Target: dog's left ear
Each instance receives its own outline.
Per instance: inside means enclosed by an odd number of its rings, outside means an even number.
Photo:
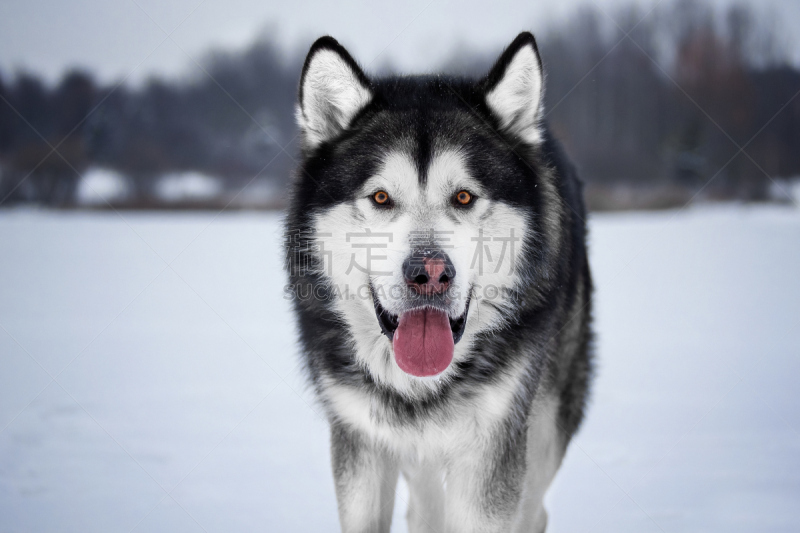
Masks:
[[[312,149],[338,135],[348,127],[359,111],[369,103],[373,96],[368,79],[348,52],[333,37],[325,36],[317,40],[312,46],[307,56],[301,75],[297,119],[300,128],[304,135],[306,146]]]
[[[536,42],[532,34],[528,32],[520,33],[503,53],[484,80],[485,101],[490,110],[499,121],[502,130],[533,145],[542,141],[542,132],[540,126],[542,111],[543,83],[543,69]]]

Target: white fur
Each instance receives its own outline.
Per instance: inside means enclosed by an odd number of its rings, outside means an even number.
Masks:
[[[557,424],[559,403],[555,397],[546,396],[533,404],[529,418],[527,440],[526,465],[534,465],[527,469],[522,496],[513,529],[514,533],[544,532],[547,522],[547,514],[543,505],[544,495],[552,481],[562,461],[564,441]]]
[[[303,79],[302,92],[302,100],[297,115],[298,124],[304,134],[307,147],[312,148],[333,137],[346,128],[355,116],[373,98],[369,88],[363,85],[357,75],[342,57],[333,50],[321,49],[314,54]]]
[[[444,533],[445,507],[445,496],[443,474],[440,464],[432,462],[419,462],[407,463],[403,466],[402,473],[407,482],[409,489],[409,498],[407,512],[407,518],[408,528],[411,533]]]
[[[541,107],[543,88],[543,78],[541,65],[537,54],[532,45],[526,45],[519,50],[508,65],[501,80],[496,85],[486,96],[487,104],[500,120],[501,127],[531,144],[535,145],[541,141],[542,135],[539,123],[541,116]]]
[[[353,464],[335,480],[340,521],[344,533],[359,533],[369,531],[386,532],[390,530],[398,476],[397,463],[392,456],[381,450],[372,450],[372,453],[366,453],[361,455],[357,464]]]

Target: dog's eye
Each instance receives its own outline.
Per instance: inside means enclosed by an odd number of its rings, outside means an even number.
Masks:
[[[387,192],[382,190],[373,194],[372,198],[374,202],[378,205],[385,206],[390,205],[390,198]]]
[[[456,205],[463,206],[469,205],[473,200],[473,195],[465,190],[461,190],[454,196],[454,200]]]

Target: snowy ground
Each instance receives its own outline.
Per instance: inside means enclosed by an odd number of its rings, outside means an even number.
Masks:
[[[327,432],[298,369],[292,321],[283,297],[278,216],[254,214],[98,214],[1,211],[0,224],[0,532],[261,531],[337,531],[338,525],[328,458]],[[594,215],[591,221],[592,262],[597,285],[598,377],[587,422],[572,446],[548,496],[551,532],[800,532],[800,229],[800,211],[787,208],[719,207],[660,213]],[[395,530],[405,531],[403,492],[396,506]]]

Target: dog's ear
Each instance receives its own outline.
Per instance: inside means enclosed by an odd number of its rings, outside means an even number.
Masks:
[[[508,133],[534,145],[538,144],[542,138],[542,132],[540,126],[544,80],[542,65],[536,42],[532,34],[528,32],[523,32],[517,36],[496,62],[483,82],[486,103],[489,109],[498,120],[501,128]]]
[[[346,50],[332,37],[326,36],[318,39],[312,46],[307,56],[301,75],[297,116],[299,126],[304,135],[306,146],[311,149],[336,136],[347,128],[357,113],[367,105],[372,98],[369,80]]]

